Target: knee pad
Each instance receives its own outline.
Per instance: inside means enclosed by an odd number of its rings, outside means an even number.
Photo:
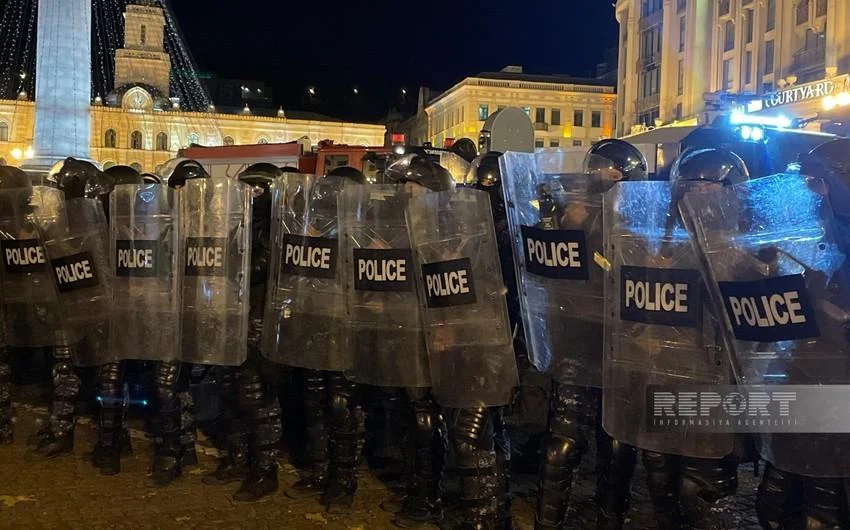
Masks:
[[[707,502],[712,503],[722,498],[734,495],[738,487],[737,468],[737,460],[732,456],[728,456],[722,459],[710,459],[682,458],[681,477],[681,496],[684,498],[697,496]]]
[[[493,450],[494,445],[493,438],[492,424],[489,420],[489,409],[482,407],[472,409],[457,409],[453,411],[450,416],[451,420],[449,435],[454,442],[456,446],[465,445],[469,445],[475,448],[487,451]]]
[[[820,529],[845,528],[850,521],[850,514],[848,510],[844,481],[836,478],[832,479],[803,477],[803,512],[806,529]]]

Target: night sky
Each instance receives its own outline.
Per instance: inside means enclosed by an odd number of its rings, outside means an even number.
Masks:
[[[617,46],[617,28],[611,0],[457,0],[453,2],[413,2],[401,0],[340,1],[218,0],[171,0],[171,4],[199,69],[225,77],[266,81],[273,86],[275,102],[287,109],[309,109],[348,119],[379,120],[390,107],[402,107],[407,111],[414,109],[419,85],[442,91],[469,74],[500,69],[507,64],[523,65],[526,73],[588,75],[602,58],[605,50]],[[311,102],[306,97],[306,86],[315,85],[319,98]],[[401,87],[408,89],[406,105],[401,100]],[[352,94],[355,86],[361,95]]]

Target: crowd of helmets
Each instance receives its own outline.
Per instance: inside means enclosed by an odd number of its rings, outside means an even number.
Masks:
[[[211,337],[238,332],[245,351],[204,351],[201,363],[180,355],[96,357],[97,439],[91,459],[103,475],[115,475],[130,448],[124,380],[134,360],[143,359],[153,372],[146,426],[153,448],[149,482],[165,488],[197,462],[192,381],[205,380],[219,404],[208,436],[222,454],[216,469],[202,478],[206,487],[239,484],[233,499],[247,503],[273,496],[278,490],[278,447],[287,428],[303,446],[290,451],[303,473],[284,493],[289,498],[315,497],[333,515],[351,511],[364,455],[377,475],[397,487],[380,508],[394,513],[393,524],[405,528],[448,522],[469,530],[512,530],[511,455],[531,453],[537,475],[534,529],[628,528],[635,468],[642,462],[656,525],[663,530],[744,528],[737,502],[739,465],[764,461],[755,514],[764,529],[850,529],[850,443],[844,434],[736,434],[688,430],[648,432],[646,390],[653,385],[774,384],[777,371],[788,384],[850,383],[850,296],[845,291],[850,151],[847,140],[834,140],[800,157],[800,164],[788,173],[752,179],[743,160],[730,150],[710,147],[688,149],[674,164],[669,181],[649,181],[646,160],[637,148],[620,140],[603,140],[585,155],[582,173],[567,175],[558,169],[562,152],[467,154],[468,174],[459,177],[418,151],[396,157],[386,169],[383,185],[373,185],[354,167],[338,167],[324,177],[300,175],[296,169],[256,163],[227,184],[253,203],[242,224],[252,254],[233,278],[240,303],[209,301],[230,311],[244,311],[244,326],[213,319],[204,322]],[[320,199],[342,209],[342,196],[353,189],[376,190],[359,196],[358,208],[403,188],[407,207],[393,218],[408,230],[395,250],[411,251],[417,284],[410,299],[376,288],[364,309],[304,309],[354,298],[338,275],[302,278],[304,287],[281,287],[285,274],[281,256],[286,241],[343,238],[342,213],[331,231],[313,225]],[[720,284],[792,277],[797,270],[817,325],[816,335],[742,340],[722,299]],[[110,222],[110,195],[126,186],[138,191],[171,188],[170,194],[186,193],[201,182],[220,182],[193,159],[166,164],[160,176],[117,165],[102,171],[89,162],[67,158],[46,176],[41,186],[61,191],[65,201],[95,201]],[[73,453],[83,349],[96,349],[94,334],[44,341],[52,356],[52,399],[48,417],[29,440],[31,458],[48,459]],[[13,441],[10,358],[28,353],[19,326],[38,325],[40,300],[24,311],[10,286],[28,284],[31,293],[49,276],[16,277],[6,260],[0,273],[4,348],[0,350],[0,444]],[[37,186],[19,169],[3,165],[0,178],[0,242],[5,253],[38,216]],[[625,283],[696,286],[698,309],[671,309],[670,319],[627,307]],[[440,249],[440,278],[450,279],[449,264],[465,260],[478,296],[434,302],[425,284],[426,251]],[[593,518],[570,509],[579,469],[595,443],[596,477]],[[333,314],[332,326],[350,326],[369,339],[346,346],[362,350],[346,358],[363,366],[343,367],[322,337],[329,333],[324,318]],[[411,311],[416,330],[372,329],[355,315],[378,311]],[[537,437],[510,432],[511,416],[533,407],[548,407],[546,431]],[[445,510],[445,473],[460,478],[460,500]],[[378,208],[357,218],[377,233],[390,225]],[[532,371],[546,375],[542,392],[522,385]],[[283,324],[292,312],[308,311],[295,331]],[[60,319],[74,320],[57,286]],[[281,212],[297,193],[309,204]],[[224,337],[195,348],[225,348]],[[303,191],[333,184],[314,197]],[[512,450],[511,439],[532,440]],[[47,264],[58,264],[48,245]],[[488,204],[482,218],[476,204]],[[542,249],[534,263],[534,243]]]

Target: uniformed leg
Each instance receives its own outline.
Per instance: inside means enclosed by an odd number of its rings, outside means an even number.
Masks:
[[[73,366],[72,351],[67,345],[53,348],[53,360],[52,375],[53,393],[47,430],[37,441],[37,445],[32,456],[36,458],[47,459],[66,454],[70,454],[73,450],[76,415],[76,405],[81,384]]]
[[[803,507],[804,529],[809,530],[845,530],[850,528],[850,512],[848,508],[845,481],[839,478],[835,479],[815,478],[803,477]]]
[[[553,388],[550,406],[548,437],[542,451],[542,459],[538,476],[538,495],[535,522],[536,530],[560,529],[564,525],[575,474],[589,445],[588,434],[594,427],[596,414],[595,403],[588,401],[588,390],[580,387],[555,383]]]
[[[185,365],[182,371],[179,396],[181,411],[181,428],[180,441],[182,449],[182,458],[181,462],[183,467],[197,465],[198,463],[196,448],[196,437],[194,417],[194,400],[191,392],[189,388],[189,379],[190,365]]]
[[[394,495],[380,504],[381,509],[391,513],[399,513],[404,507],[409,491],[409,485],[412,484],[415,464],[415,451],[412,446],[413,442],[411,434],[413,421],[412,405],[408,399],[407,391],[403,388],[392,388],[386,387],[380,389],[382,400],[383,423],[379,445],[380,463],[383,477],[399,477],[403,488],[394,490]]]
[[[224,434],[224,454],[213,472],[204,476],[202,480],[206,485],[221,485],[233,482],[240,482],[246,478],[248,473],[248,432],[246,420],[239,409],[236,380],[236,370],[232,367],[219,366],[214,368],[215,381],[214,385],[221,404],[221,427]]]
[[[92,456],[94,465],[105,475],[114,475],[120,472],[120,460],[122,448],[122,433],[124,429],[124,420],[126,413],[126,405],[121,384],[124,363],[115,362],[102,365],[99,370],[99,388],[98,399],[100,406],[97,428],[97,439]]]
[[[275,384],[269,384],[263,376],[261,361],[257,355],[253,355],[238,369],[237,376],[240,410],[248,420],[250,446],[249,473],[239,490],[234,495],[234,500],[245,502],[255,501],[274,493],[278,488],[278,454],[282,428],[280,408],[276,393],[271,390]]]
[[[597,449],[597,492],[596,496],[597,510],[597,530],[621,530],[630,506],[631,496],[631,483],[637,461],[637,451],[635,447],[613,439],[602,429],[601,420],[596,429]]]
[[[512,530],[513,526],[511,511],[512,502],[511,487],[511,441],[505,418],[505,407],[491,408],[491,414],[493,425],[493,434],[499,472],[498,477],[497,497],[498,503],[498,522],[497,529],[502,530]]]
[[[796,528],[795,524],[801,524],[802,512],[802,477],[779,470],[770,463],[766,463],[756,500],[756,510],[760,525],[767,530],[780,530],[788,528]]]
[[[732,504],[738,483],[737,472],[737,459],[731,455],[721,459],[701,459],[686,457],[681,458],[680,482],[678,498],[684,521],[692,530],[722,530],[735,528],[732,518]]]
[[[13,439],[12,409],[11,396],[11,368],[9,363],[10,349],[4,346],[0,345],[0,445],[11,443]]]
[[[413,411],[414,419],[411,435],[414,452],[414,468],[409,485],[408,494],[401,511],[392,521],[399,527],[412,527],[422,524],[432,523],[442,520],[443,513],[440,488],[447,450],[447,434],[444,420],[439,407],[429,389],[424,388],[407,389]]]
[[[498,515],[498,467],[493,438],[493,425],[490,419],[490,411],[484,407],[474,409],[454,409],[450,416],[450,436],[457,460],[458,471],[461,481],[461,506],[462,520],[461,527],[466,530],[496,530]]]
[[[362,410],[355,403],[357,388],[356,384],[346,379],[341,372],[329,372],[331,441],[330,474],[328,488],[323,498],[323,502],[331,513],[344,513],[350,510],[357,487],[357,479],[356,472],[365,439],[365,419]]]
[[[680,509],[678,496],[679,486],[680,457],[651,451],[643,451],[643,461],[647,474],[647,482],[649,494],[653,504],[656,524],[659,530],[678,530],[681,526],[683,521]]]
[[[291,498],[301,498],[321,495],[326,489],[328,477],[328,458],[329,438],[327,421],[328,393],[326,373],[322,371],[303,369],[302,373],[304,384],[304,402],[306,421],[307,451],[310,462],[310,469],[307,475],[286,491],[286,495]]]
[[[182,367],[180,362],[172,361],[157,363],[154,383],[155,387],[156,402],[154,424],[154,456],[151,472],[151,486],[160,487],[167,485],[180,475],[182,470],[182,446],[180,442],[181,426],[181,405],[179,395],[180,380]]]

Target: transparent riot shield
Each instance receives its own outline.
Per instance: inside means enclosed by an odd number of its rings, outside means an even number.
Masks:
[[[850,299],[847,251],[840,240],[823,181],[795,174],[781,174],[750,181],[710,193],[688,193],[681,204],[681,210],[708,269],[709,286],[723,307],[725,324],[732,346],[736,376],[742,385],[845,385],[850,383],[850,344],[847,331],[850,323]],[[783,470],[802,475],[822,477],[845,477],[850,475],[850,434],[811,434],[758,434],[761,456]]]
[[[318,370],[343,371],[351,366],[350,350],[346,347],[345,300],[341,282],[338,230],[338,203],[344,180],[296,174],[286,174],[273,185],[272,254],[263,329],[262,351],[268,359],[278,363]]]
[[[731,434],[697,433],[685,426],[665,433],[649,428],[655,412],[647,407],[647,392],[652,386],[729,384],[729,367],[723,345],[722,327],[713,314],[701,280],[699,261],[673,201],[670,182],[627,182],[617,184],[604,195],[604,246],[607,265],[604,307],[605,317],[603,383],[603,425],[611,437],[646,450],[702,458],[720,458],[732,452],[733,438]]]
[[[440,405],[459,408],[506,405],[510,400],[513,388],[519,384],[500,265],[488,193],[460,188],[436,193],[423,193],[411,201],[406,212],[417,265],[418,284],[434,393]]]
[[[56,233],[59,227],[66,228],[65,204],[63,192],[52,188],[38,186],[28,189],[0,191],[0,251],[3,255],[0,270],[0,299],[4,308],[5,317],[2,322],[9,346],[32,347],[67,345],[69,337],[63,332],[61,313],[54,277],[49,264],[42,237],[43,233]]]
[[[249,269],[251,245],[251,190],[240,182],[225,178],[189,179],[180,191],[182,236],[181,265],[183,280],[181,360],[191,363],[211,365],[240,366],[247,358],[247,344],[250,278]]]
[[[409,197],[405,187],[394,185],[364,186],[346,183],[340,205],[340,231],[342,239],[343,264],[342,275],[346,301],[350,343],[354,360],[345,375],[351,380],[371,385],[409,388],[431,386],[428,359],[419,313],[419,303],[415,282],[415,269],[405,216],[405,210]]]
[[[110,195],[110,252],[114,277],[113,290],[114,297],[110,323],[110,351],[116,359],[167,361],[178,359],[180,354],[181,295],[179,265],[180,259],[177,193],[167,186],[159,184],[118,185]]]
[[[470,163],[455,153],[446,151],[440,151],[437,163],[447,170],[452,177],[455,183],[463,183],[470,167]]]
[[[46,251],[58,293],[65,329],[76,346],[73,350],[77,366],[98,366],[114,360],[109,349],[109,323],[112,306],[112,274],[109,257],[109,230],[102,204],[96,199],[77,198],[65,202],[66,226],[55,225],[43,231]]]
[[[558,151],[543,151],[535,154],[508,152],[500,158],[510,227],[517,273],[524,328],[530,359],[539,371],[550,374],[560,383],[602,388],[603,289],[604,271],[594,263],[594,255],[602,253],[602,194],[606,185],[597,175],[566,173],[559,170],[566,165],[566,153]]]

